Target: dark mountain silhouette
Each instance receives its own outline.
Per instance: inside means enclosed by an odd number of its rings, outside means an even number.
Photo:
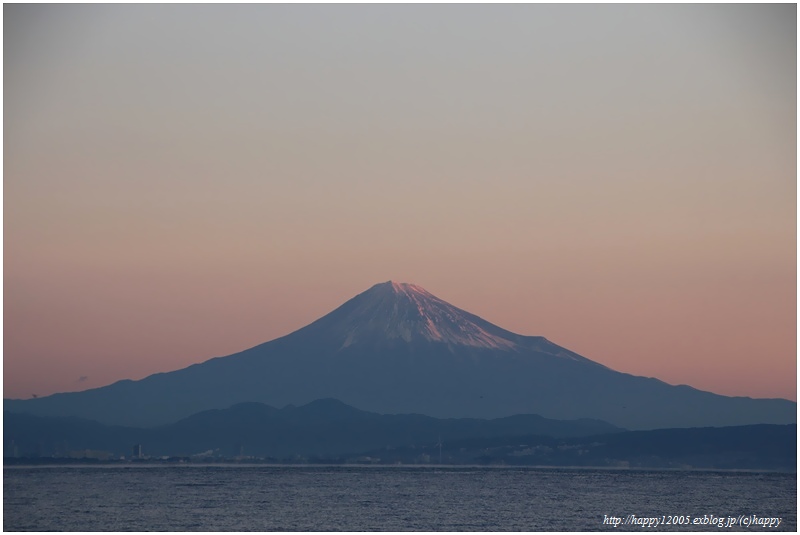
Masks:
[[[796,425],[759,425],[715,428],[662,429],[649,431],[626,431],[596,420],[557,421],[533,415],[521,415],[491,420],[465,419],[437,419],[421,415],[383,415],[361,411],[329,398],[298,407],[275,408],[258,403],[241,403],[228,409],[204,411],[172,424],[151,428],[111,426],[75,418],[51,418],[5,412],[4,417],[4,463],[63,462],[66,456],[79,463],[82,456],[130,455],[132,444],[141,444],[147,460],[167,456],[193,459],[202,462],[214,459],[266,460],[284,462],[346,462],[480,464],[662,468],[700,468],[796,471]]]
[[[153,375],[138,381],[127,380],[84,392],[59,394],[30,400],[4,400],[5,410],[47,416],[77,416],[112,424],[146,426],[170,423],[204,410],[224,408],[240,402],[259,402],[274,406],[301,405],[320,398],[335,398],[361,409],[381,413],[416,413],[439,417],[495,418],[517,414],[536,414],[555,419],[593,418],[634,429],[796,422],[796,403],[785,400],[721,396],[683,385],[673,386],[658,380],[621,373],[594,362],[538,336],[518,336],[441,300],[416,285],[388,282],[373,286],[322,318],[293,333],[230,356],[217,358],[177,371]]]
[[[558,421],[532,415],[521,415],[491,420],[465,419],[437,419],[422,415],[382,415],[359,410],[332,399],[315,401],[302,407],[290,406],[280,409],[257,403],[242,403],[227,409],[205,411],[168,425],[151,428],[135,428],[105,425],[84,419],[41,417],[5,412],[4,417],[4,444],[7,455],[15,449],[23,456],[67,455],[70,451],[100,450],[119,455],[128,455],[133,444],[142,444],[149,456],[188,456],[208,451],[227,457],[243,454],[284,459],[299,455],[328,457],[383,447],[401,447],[435,443],[440,436],[450,440],[469,438],[484,438],[530,434],[557,437],[570,437],[623,431],[610,424],[595,420]]]
[[[477,437],[444,442],[441,453],[442,462],[449,464],[502,464],[515,465],[699,469],[770,470],[796,472],[797,425],[783,425],[759,424],[755,425],[712,428],[661,429],[645,431],[631,431],[584,437],[559,438],[539,436]],[[385,464],[418,462],[425,460],[438,461],[440,453],[436,444],[430,444],[420,448],[385,448],[364,452],[364,456],[376,459]]]

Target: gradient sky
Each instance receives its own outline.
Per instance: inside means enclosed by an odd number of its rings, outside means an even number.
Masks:
[[[304,326],[375,283],[391,280],[416,283],[445,300],[519,334],[540,335],[614,369],[729,395],[796,398],[796,201],[796,5],[176,5],[4,5],[4,397],[28,397],[105,385],[123,378],[135,379],[239,351]]]

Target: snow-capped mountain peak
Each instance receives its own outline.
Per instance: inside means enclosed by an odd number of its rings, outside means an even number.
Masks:
[[[351,300],[316,323],[341,337],[343,349],[356,343],[379,340],[402,340],[406,342],[424,341],[445,343],[451,346],[467,346],[500,349],[512,349],[516,347],[516,335],[493,325],[440,299],[421,287],[413,284],[389,281],[374,286]]]

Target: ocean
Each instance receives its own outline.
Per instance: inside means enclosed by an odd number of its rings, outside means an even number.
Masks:
[[[491,467],[199,465],[128,465],[4,467],[3,531],[583,531],[797,531],[797,474],[707,471],[667,471]]]

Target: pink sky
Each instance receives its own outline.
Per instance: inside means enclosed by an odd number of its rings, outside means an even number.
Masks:
[[[513,332],[542,336],[614,369],[729,395],[796,398],[796,6],[699,6],[43,6],[5,5],[4,240],[4,398],[89,388],[178,368],[251,347],[304,326],[375,283],[391,280],[417,283],[435,295]]]

